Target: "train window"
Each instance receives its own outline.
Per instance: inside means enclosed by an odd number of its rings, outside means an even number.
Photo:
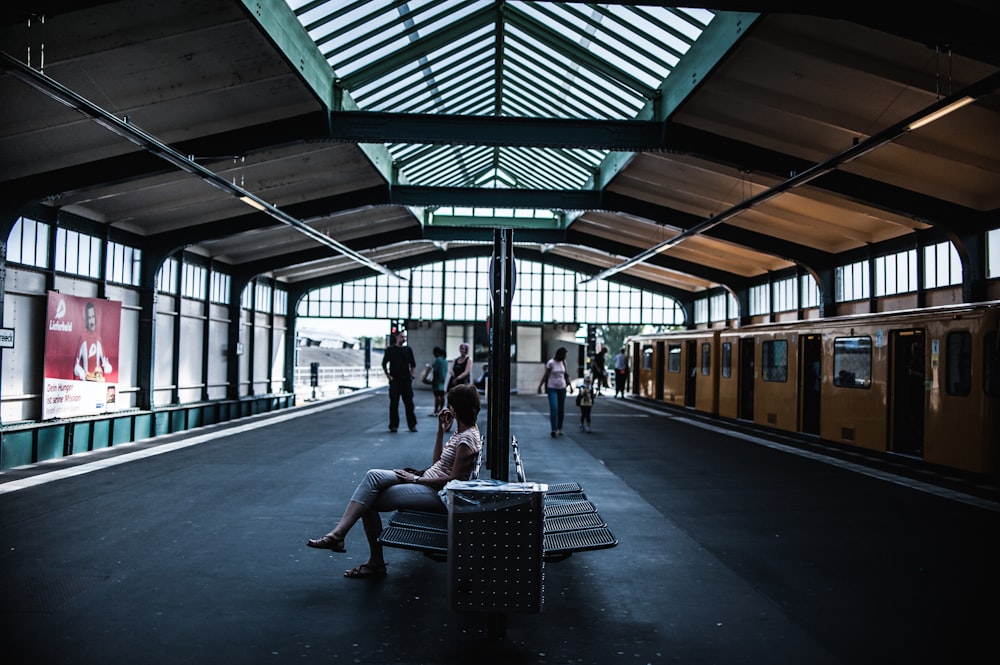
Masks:
[[[709,375],[711,366],[711,345],[708,343],[703,343],[701,347],[701,371],[702,375]]]
[[[958,331],[948,333],[946,340],[945,374],[946,380],[946,389],[949,395],[964,396],[969,394],[971,390],[972,339],[970,331]]]
[[[983,371],[984,379],[984,392],[989,396],[997,396],[1000,392],[1000,345],[1000,338],[997,331],[993,331],[985,334],[984,339]]]
[[[732,362],[732,342],[726,342],[722,344],[721,367],[721,376],[724,378],[731,378]]]
[[[654,351],[652,346],[647,345],[642,347],[642,370],[651,370],[653,367],[653,357]]]
[[[764,381],[773,382],[787,382],[788,367],[787,340],[774,340],[762,342],[762,376]]]
[[[681,370],[681,346],[678,344],[670,344],[668,348],[668,372],[675,373],[679,373]]]
[[[834,340],[834,385],[838,387],[853,388],[867,388],[871,387],[872,365],[871,337],[854,337],[838,338]]]

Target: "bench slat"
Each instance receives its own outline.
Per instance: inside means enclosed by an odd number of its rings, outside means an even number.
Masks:
[[[419,529],[448,532],[448,515],[445,513],[435,513],[407,510],[397,510],[390,518],[388,523],[392,526],[398,526]]]
[[[550,556],[592,550],[610,548],[617,545],[617,541],[606,527],[590,529],[583,529],[549,534],[545,534],[543,550],[545,556]]]
[[[436,531],[446,533],[448,529],[448,519],[447,514],[421,512],[417,511],[399,510],[392,514],[389,520],[389,526]],[[603,527],[608,526],[596,512],[548,517],[544,518],[544,529],[546,533]]]
[[[547,517],[544,521],[544,529],[546,534],[603,527],[607,526],[603,519],[596,513],[589,513],[556,517]]]
[[[606,527],[579,529],[544,534],[543,555],[547,557],[564,557],[576,552],[610,548],[617,545],[617,541]],[[384,529],[379,539],[382,545],[413,550],[446,557],[448,550],[448,536],[446,532],[433,531],[404,527],[390,526]]]
[[[596,507],[591,501],[584,500],[582,501],[560,501],[546,502],[544,509],[544,515],[546,518],[551,517],[557,517],[571,515],[576,515],[596,512]]]
[[[448,532],[433,531],[429,530],[395,526],[387,526],[379,537],[379,542],[386,546],[403,548],[447,556],[448,546]]]
[[[560,494],[569,493],[575,493],[582,492],[582,486],[576,482],[566,482],[564,483],[550,484],[546,493],[547,497]]]

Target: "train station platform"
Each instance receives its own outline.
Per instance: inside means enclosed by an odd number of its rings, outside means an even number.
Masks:
[[[631,399],[598,398],[590,435],[577,431],[578,409],[568,399],[565,436],[550,438],[547,399],[534,395],[511,396],[511,432],[518,438],[529,481],[579,481],[620,543],[616,548],[582,553],[545,565],[542,612],[507,615],[503,640],[487,634],[485,614],[454,612],[447,596],[447,566],[413,551],[387,549],[388,577],[377,581],[344,579],[343,571],[365,561],[367,550],[360,524],[348,536],[346,555],[306,548],[306,540],[330,529],[366,468],[429,465],[434,436],[430,394],[418,393],[419,432],[388,433],[386,390],[374,389],[251,418],[0,473],[0,619],[5,663],[139,664],[222,663],[323,663],[796,664],[978,663],[995,660],[994,632],[1000,621],[1000,497],[995,488],[908,464],[752,432]]]

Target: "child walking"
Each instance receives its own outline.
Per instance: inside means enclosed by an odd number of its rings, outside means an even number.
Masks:
[[[592,377],[588,374],[579,390],[576,399],[576,404],[581,408],[580,425],[579,427],[581,432],[591,433],[591,412],[595,397]]]

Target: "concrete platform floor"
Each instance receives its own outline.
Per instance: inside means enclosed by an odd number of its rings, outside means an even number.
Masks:
[[[691,413],[665,410],[640,401],[599,398],[591,435],[577,431],[578,410],[569,402],[565,436],[551,439],[544,396],[511,396],[511,432],[519,439],[529,479],[548,482],[579,481],[621,543],[614,549],[582,553],[546,566],[543,612],[507,615],[503,640],[488,631],[485,614],[457,614],[447,598],[447,567],[412,551],[388,549],[389,577],[380,581],[348,580],[342,572],[366,559],[367,550],[360,525],[349,535],[346,555],[308,549],[304,542],[332,526],[361,475],[370,467],[426,466],[432,451],[431,396],[418,393],[419,433],[387,432],[387,393],[378,389],[178,435],[172,435],[0,474],[0,652],[5,663],[139,664],[222,663],[327,663],[792,664],[995,663],[995,629],[1000,623],[1000,502],[996,488],[934,473],[902,460],[886,460],[702,422]]]

